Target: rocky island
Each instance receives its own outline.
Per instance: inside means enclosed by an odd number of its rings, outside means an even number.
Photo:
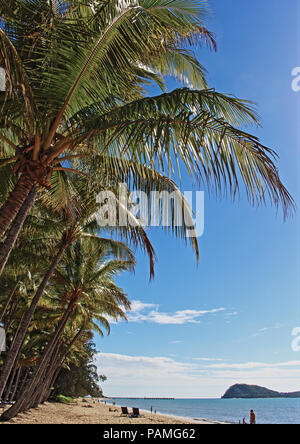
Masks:
[[[248,399],[259,398],[300,398],[300,391],[298,392],[284,393],[271,390],[264,387],[254,385],[240,384],[235,384],[228,389],[222,397],[222,399],[244,398]]]

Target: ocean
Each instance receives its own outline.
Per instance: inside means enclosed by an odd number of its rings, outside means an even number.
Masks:
[[[141,409],[149,411],[151,406],[158,413],[191,418],[202,418],[219,421],[224,421],[232,423],[237,423],[245,417],[246,421],[249,422],[249,415],[252,408],[255,412],[258,424],[300,424],[300,399],[176,399],[172,400],[156,399],[144,399],[138,398],[134,399],[122,398],[109,398],[108,402],[114,402],[118,405],[127,406],[128,408],[137,407]]]

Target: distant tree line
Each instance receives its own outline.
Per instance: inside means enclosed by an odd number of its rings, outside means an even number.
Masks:
[[[99,384],[107,379],[106,377],[98,374],[94,359],[95,355],[97,352],[92,342],[85,343],[84,351],[79,360],[77,365],[73,363],[67,368],[62,368],[54,384],[52,394],[50,400],[56,400],[59,395],[62,395],[74,398],[87,396],[96,397],[103,397],[103,392]]]

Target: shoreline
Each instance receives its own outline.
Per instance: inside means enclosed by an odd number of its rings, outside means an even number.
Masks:
[[[137,418],[132,418],[121,415],[121,407],[107,402],[107,399],[84,399],[80,398],[71,404],[52,403],[47,402],[40,406],[25,413],[20,414],[11,420],[2,424],[105,424],[109,425],[118,424],[158,424],[156,425],[173,424],[225,424],[225,423],[203,419],[196,420],[196,419],[181,417],[167,414],[153,413],[140,409],[141,416]]]
[[[139,411],[143,414],[151,415],[151,416],[155,418],[156,416],[173,418],[174,420],[183,421],[180,423],[184,424],[186,420],[188,424],[217,424],[221,425],[226,424],[230,424],[228,423],[210,419],[202,418],[195,418],[175,415],[170,413],[163,413],[158,411],[154,413],[149,410],[144,410],[146,409],[139,408]],[[112,404],[106,400],[110,400],[113,398],[100,398],[98,402],[102,403],[106,402],[106,406],[107,405],[113,408],[119,408],[123,407],[119,404]],[[132,398],[133,399],[138,399],[136,398]],[[130,398],[126,398],[126,399],[130,399]]]

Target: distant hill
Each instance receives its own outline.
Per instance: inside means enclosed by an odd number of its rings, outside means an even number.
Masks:
[[[225,393],[222,397],[222,399],[243,398],[253,399],[254,398],[300,398],[300,392],[284,393],[277,392],[266,388],[254,385],[241,384],[237,384],[230,387]]]

